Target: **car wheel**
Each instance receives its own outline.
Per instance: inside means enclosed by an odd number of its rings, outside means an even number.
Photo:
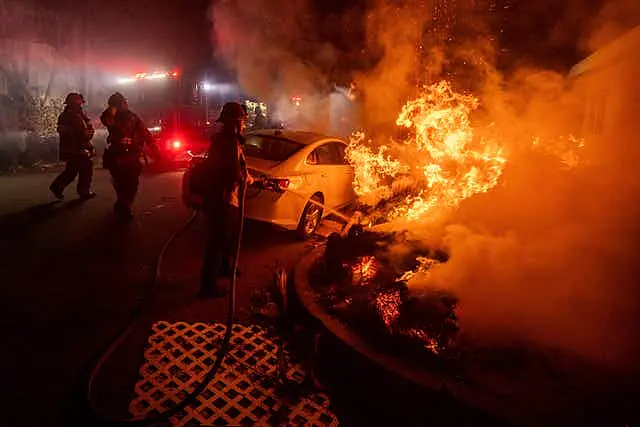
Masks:
[[[307,239],[314,235],[314,234],[322,220],[323,208],[310,201],[306,205],[301,216],[297,231],[298,238]],[[315,194],[311,199],[320,203],[322,203],[321,197]]]

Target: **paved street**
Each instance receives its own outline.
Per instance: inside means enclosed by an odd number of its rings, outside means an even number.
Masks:
[[[0,210],[3,237],[0,243],[1,315],[3,356],[0,370],[4,391],[1,408],[5,425],[24,424],[41,425],[60,420],[69,408],[71,393],[82,371],[104,344],[123,324],[144,293],[151,277],[157,255],[166,239],[188,219],[191,213],[180,201],[180,172],[145,175],[141,186],[135,221],[129,225],[113,222],[111,209],[114,198],[107,173],[97,169],[95,180],[96,199],[81,203],[75,200],[75,188],[68,187],[66,201],[56,203],[46,188],[55,174],[32,174],[0,177]],[[195,298],[206,224],[199,219],[177,239],[167,252],[154,302],[130,339],[105,367],[105,373],[98,379],[97,398],[105,409],[124,416],[141,361],[141,352],[153,323],[159,320],[174,321],[223,321],[226,314],[224,299],[202,301]],[[316,243],[296,241],[289,233],[258,224],[247,224],[240,263],[239,298],[239,319],[248,317],[248,301],[254,289],[268,284],[276,261],[290,267]]]

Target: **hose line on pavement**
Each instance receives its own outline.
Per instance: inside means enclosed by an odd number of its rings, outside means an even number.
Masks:
[[[180,402],[163,412],[155,412],[151,415],[127,418],[114,418],[100,412],[92,399],[93,384],[101,368],[108,359],[122,343],[133,331],[140,316],[148,306],[156,289],[164,256],[167,250],[179,235],[191,225],[197,216],[197,210],[195,210],[189,219],[166,240],[156,259],[156,266],[152,280],[142,301],[132,312],[122,332],[117,335],[108,345],[107,349],[100,356],[96,364],[91,371],[87,386],[87,400],[91,411],[98,420],[109,425],[148,425],[162,421],[167,421],[171,417],[184,409],[195,400],[215,377],[229,349],[235,316],[236,300],[237,274],[244,220],[244,211],[246,183],[242,182],[239,188],[239,212],[240,218],[234,255],[231,281],[228,299],[228,308],[225,332],[221,346],[216,353],[215,362],[201,380],[197,381],[197,386]]]

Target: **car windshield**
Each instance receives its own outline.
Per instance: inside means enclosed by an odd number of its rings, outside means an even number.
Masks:
[[[244,148],[245,154],[249,157],[272,161],[281,162],[287,159],[302,148],[304,147],[304,145],[290,140],[268,136],[260,135],[251,135],[246,137]]]

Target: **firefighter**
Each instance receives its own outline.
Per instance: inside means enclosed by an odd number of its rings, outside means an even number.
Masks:
[[[140,176],[142,171],[142,161],[145,145],[150,148],[155,160],[159,160],[159,151],[150,132],[139,117],[130,110],[126,98],[121,94],[116,92],[108,98],[108,108],[101,114],[101,121],[108,130],[107,147],[103,156],[103,166],[110,172],[117,199],[114,205],[114,212],[119,219],[128,220],[133,218],[133,204],[138,189]]]
[[[254,109],[255,116],[254,120],[253,127],[254,130],[265,129],[268,127],[268,120],[266,116],[264,114],[261,108],[259,106]]]
[[[94,197],[95,193],[91,191],[93,171],[93,164],[94,148],[91,141],[95,133],[89,118],[83,111],[84,97],[78,93],[69,93],[64,101],[66,105],[63,111],[58,117],[57,128],[59,135],[59,159],[65,162],[65,168],[54,180],[49,187],[54,196],[60,200],[64,199],[63,190],[78,177],[76,190],[81,199],[89,199]]]
[[[253,179],[248,172],[246,162],[242,148],[243,141],[242,134],[246,127],[247,113],[240,103],[230,102],[223,106],[221,113],[214,126],[207,158],[209,174],[207,189],[204,195],[204,209],[210,220],[211,229],[203,262],[200,293],[200,297],[214,297],[223,296],[225,292],[218,280],[225,277],[231,278],[234,258],[239,238],[240,224],[240,186],[253,183]]]

